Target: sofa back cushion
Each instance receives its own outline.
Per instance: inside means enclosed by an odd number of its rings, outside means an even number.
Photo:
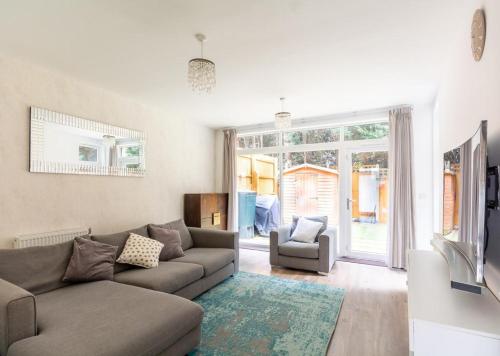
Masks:
[[[36,295],[47,292],[66,286],[62,281],[64,275],[73,251],[73,241],[69,241],[64,243],[48,246],[32,247],[17,249],[4,249],[0,250],[0,278],[16,285]]]
[[[164,245],[160,255],[160,261],[167,261],[171,259],[181,257],[185,255],[182,249],[182,242],[179,231],[175,230],[167,229],[149,225],[148,230],[150,237],[160,242]]]
[[[92,240],[106,244],[118,247],[116,254],[117,257],[121,255],[125,246],[127,240],[131,232],[132,233],[146,237],[149,237],[147,225],[146,225],[133,229],[121,232],[110,234],[92,235]],[[114,269],[114,273],[117,273],[133,268],[133,266],[125,264],[119,263],[115,263]]]
[[[184,251],[190,248],[194,245],[191,235],[183,219],[173,221],[162,224],[151,224],[150,226],[163,228],[172,230],[176,230],[179,232],[181,239],[181,246]]]
[[[63,279],[64,282],[86,282],[102,280],[113,280],[114,270],[114,266],[116,258],[116,252],[118,247],[78,237],[74,239],[73,252]]]

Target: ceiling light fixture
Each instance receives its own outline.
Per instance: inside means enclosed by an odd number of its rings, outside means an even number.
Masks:
[[[200,93],[204,92],[209,94],[215,87],[216,83],[215,66],[214,62],[207,59],[203,58],[203,44],[206,40],[206,37],[202,34],[196,34],[195,37],[200,43],[201,49],[201,54],[200,58],[195,58],[191,59],[188,63],[188,82],[191,87],[193,91]]]
[[[280,130],[291,128],[291,113],[284,110],[284,105],[285,99],[286,98],[282,97],[280,98],[281,104],[281,111],[275,114],[275,127]]]

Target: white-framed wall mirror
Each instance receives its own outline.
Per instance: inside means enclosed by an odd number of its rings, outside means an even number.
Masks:
[[[145,136],[143,132],[124,128],[31,106],[30,145],[30,172],[71,174],[126,176],[143,177],[145,173]]]

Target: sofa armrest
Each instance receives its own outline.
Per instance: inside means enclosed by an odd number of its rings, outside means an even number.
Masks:
[[[36,308],[34,295],[23,289],[7,281],[0,279],[0,354],[5,356],[10,345],[19,340],[30,337],[35,336],[37,328],[36,323]]]
[[[332,268],[336,258],[337,242],[337,231],[334,227],[326,230],[319,238],[319,272],[329,273]]]
[[[199,248],[222,248],[233,249],[235,254],[235,258],[234,262],[235,268],[235,274],[239,269],[239,236],[238,232],[233,232],[221,230],[197,228],[195,227],[187,227],[190,233],[194,243],[194,247]]]
[[[271,231],[270,236],[270,265],[278,265],[278,246],[283,243],[284,243],[290,239],[291,231],[291,225],[281,225],[277,231]]]

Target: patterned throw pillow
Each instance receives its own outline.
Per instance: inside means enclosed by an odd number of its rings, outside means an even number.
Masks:
[[[134,265],[146,268],[158,267],[160,254],[164,245],[156,240],[132,233],[130,233],[122,253],[116,262]]]

